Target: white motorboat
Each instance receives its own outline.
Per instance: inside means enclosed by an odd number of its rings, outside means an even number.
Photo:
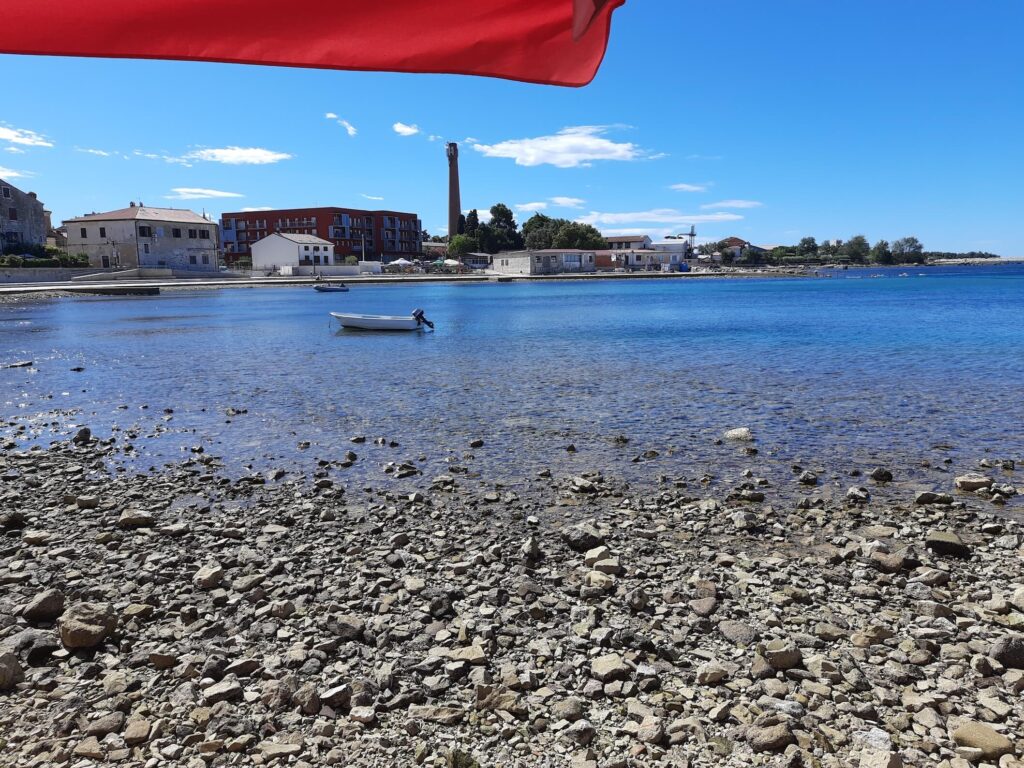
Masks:
[[[340,313],[330,313],[332,317],[336,318],[343,328],[366,330],[411,331],[434,328],[434,324],[426,318],[422,310],[418,309],[408,316],[394,316]]]

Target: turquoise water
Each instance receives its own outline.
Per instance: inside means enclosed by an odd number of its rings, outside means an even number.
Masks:
[[[751,460],[734,446],[715,444],[724,429],[747,425],[756,432],[764,473],[785,473],[794,461],[844,470],[882,462],[911,467],[948,458],[967,467],[985,456],[1024,459],[1024,265],[984,267],[871,269],[836,272],[832,279],[704,280],[357,286],[348,294],[319,294],[304,288],[175,292],[156,297],[50,299],[0,306],[0,364],[31,358],[35,369],[0,369],[0,400],[7,433],[26,445],[83,424],[132,444],[140,467],[181,459],[198,445],[235,467],[259,469],[284,462],[307,468],[355,447],[362,459],[354,469],[372,478],[386,461],[411,459],[431,477],[454,463],[511,482],[549,466],[562,473],[596,468],[621,477],[690,476],[732,470]],[[339,332],[327,312],[406,313],[421,306],[438,327],[430,335]],[[477,436],[487,442],[471,459],[463,455]],[[401,443],[396,449],[371,445],[377,435]],[[652,461],[633,461],[645,449],[659,452]],[[349,444],[355,434],[370,438],[363,447]],[[625,448],[613,441],[619,434],[631,438]],[[248,412],[228,417],[228,407]]]

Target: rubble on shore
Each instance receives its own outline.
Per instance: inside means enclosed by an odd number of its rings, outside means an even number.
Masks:
[[[547,494],[462,488],[457,477],[411,477],[420,489],[346,487],[342,469],[327,467],[310,478],[281,471],[236,478],[224,477],[207,454],[148,476],[109,472],[92,434],[44,450],[3,452],[0,456],[0,734],[5,766],[233,766],[569,766],[576,768],[651,766],[1024,766],[1024,526],[1000,516],[992,502],[1013,497],[1012,470],[998,480],[966,475],[950,488],[896,503],[874,501],[872,484],[893,479],[884,468],[840,499],[818,497],[806,472],[791,495],[751,482],[713,499],[697,489],[653,484],[641,493],[597,474],[550,479]]]

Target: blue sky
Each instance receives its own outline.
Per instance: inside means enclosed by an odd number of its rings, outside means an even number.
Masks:
[[[506,202],[525,220],[532,210],[591,222],[607,233],[646,232],[656,237],[696,225],[699,235],[713,239],[735,234],[762,245],[865,234],[873,241],[914,234],[933,250],[987,250],[1024,257],[1024,62],[1018,52],[1024,5],[1017,0],[887,2],[629,0],[616,14],[608,54],[596,81],[584,89],[566,89],[468,77],[337,72],[215,64],[0,56],[7,89],[0,107],[0,176],[37,193],[58,219],[125,206],[131,199],[213,212],[246,208],[334,205],[418,212],[430,233],[444,233],[447,188],[443,139],[460,141],[464,209]]]

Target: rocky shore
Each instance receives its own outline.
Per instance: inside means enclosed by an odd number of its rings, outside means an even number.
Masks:
[[[362,460],[358,441],[310,477],[279,470],[237,478],[225,475],[208,454],[146,476],[111,470],[118,448],[86,431],[47,450],[23,450],[8,440],[0,456],[0,763],[6,766],[499,766],[857,766],[1024,767],[1024,526],[1004,516],[1002,504],[1016,495],[1014,461],[987,461],[946,488],[908,496],[886,492],[898,468],[879,468],[855,479],[845,497],[818,496],[818,474],[795,466],[790,488],[758,478],[755,454],[741,484],[719,493],[666,477],[638,490],[592,472],[574,477],[541,477],[538,492],[469,488],[458,473],[430,478],[398,465],[389,474],[418,486],[347,484],[344,468]]]

